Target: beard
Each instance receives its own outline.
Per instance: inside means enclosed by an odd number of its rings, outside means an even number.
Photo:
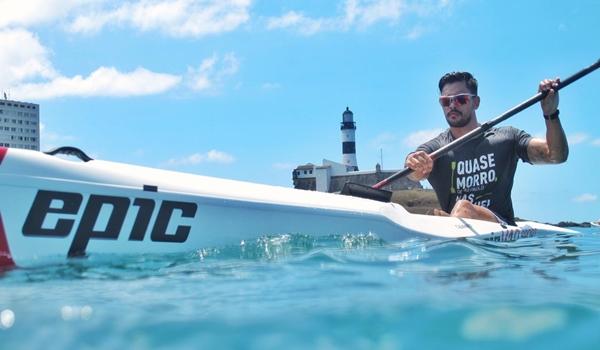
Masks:
[[[447,123],[448,123],[450,127],[456,127],[458,128],[466,126],[470,122],[472,118],[471,114],[467,115],[468,116],[463,115],[460,111],[456,110],[451,110],[446,117]],[[448,115],[453,112],[459,115],[459,117],[455,119],[451,119]]]

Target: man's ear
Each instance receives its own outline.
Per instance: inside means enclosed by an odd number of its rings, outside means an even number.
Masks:
[[[478,109],[480,102],[480,98],[479,96],[475,96],[473,99],[473,101],[474,109]]]

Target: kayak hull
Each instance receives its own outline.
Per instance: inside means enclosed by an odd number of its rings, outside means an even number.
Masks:
[[[26,265],[41,257],[54,255],[75,257],[93,253],[169,253],[236,244],[265,235],[302,234],[314,236],[352,234],[374,234],[386,241],[393,242],[416,237],[451,239],[471,237],[505,241],[532,236],[545,232],[574,232],[552,226],[535,223],[519,223],[518,227],[482,221],[411,214],[399,205],[346,196],[236,181],[97,160],[75,162],[33,151],[3,148],[0,167],[0,264],[4,255],[4,265]]]

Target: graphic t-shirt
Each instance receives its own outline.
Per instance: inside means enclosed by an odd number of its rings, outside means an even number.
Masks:
[[[519,158],[525,162],[530,162],[527,153],[527,147],[532,137],[524,131],[509,126],[507,127],[491,128],[482,135],[466,143],[458,148],[435,160],[433,169],[428,178],[436,193],[440,205],[445,212],[450,212],[458,200],[465,199],[477,205],[488,208],[511,224],[514,224],[514,214],[511,196],[514,176]],[[416,151],[424,151],[428,154],[455,140],[449,129],[433,139],[418,147]]]

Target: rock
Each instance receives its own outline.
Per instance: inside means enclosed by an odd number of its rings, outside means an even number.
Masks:
[[[552,224],[555,226],[562,227],[580,227],[587,228],[591,227],[591,224],[588,222],[579,223],[568,221],[562,221],[556,224]]]
[[[410,190],[403,190],[393,191],[391,201],[401,205],[411,213],[422,214],[431,214],[433,208],[440,209],[434,190],[418,189],[412,189]]]

